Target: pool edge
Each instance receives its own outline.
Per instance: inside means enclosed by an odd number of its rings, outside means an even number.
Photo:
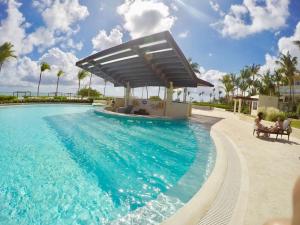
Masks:
[[[225,219],[229,220],[231,222],[222,223],[222,218],[218,218],[220,224],[243,224],[243,221],[247,206],[248,180],[248,176],[247,165],[245,164],[245,160],[239,151],[237,151],[237,147],[233,141],[226,135],[218,131],[216,127],[217,123],[212,126],[210,134],[216,147],[216,159],[214,168],[206,182],[204,184],[188,203],[187,203],[174,214],[161,223],[161,225],[183,225],[202,224],[201,221],[205,218],[208,222],[211,218],[206,218],[210,210],[217,205],[218,208],[218,194],[224,189],[225,178],[227,174],[228,165],[231,159],[228,149],[224,145],[224,139],[231,144],[232,150],[236,155],[238,159],[240,167],[240,185],[237,193],[237,198],[234,204],[230,217]]]

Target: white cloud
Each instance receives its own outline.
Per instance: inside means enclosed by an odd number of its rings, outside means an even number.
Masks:
[[[47,53],[43,54],[38,61],[35,61],[26,56],[20,57],[16,60],[11,60],[7,63],[4,64],[1,74],[0,87],[21,87],[23,86],[35,91],[40,71],[40,63],[45,62],[49,63],[52,70],[44,72],[42,80],[43,89],[52,90],[44,86],[55,85],[56,83],[56,74],[59,69],[62,69],[65,73],[61,80],[61,85],[69,86],[73,86],[75,91],[77,86],[77,80],[76,76],[79,69],[75,65],[76,61],[78,61],[77,57],[73,53],[69,52],[64,52],[57,48],[52,48],[47,51]]]
[[[125,0],[125,2],[116,9],[118,13],[123,16],[125,22],[124,27],[130,34],[133,39],[136,38],[166,30],[170,30],[174,24],[176,19],[175,17],[170,15],[169,7],[162,2],[155,0],[137,0],[133,1],[129,0]]]
[[[255,0],[244,0],[241,5],[232,5],[228,14],[226,14],[222,20],[212,25],[214,27],[224,36],[226,36],[237,39],[246,37],[246,36],[264,31],[271,30],[277,30],[284,26],[289,15],[289,11],[288,8],[289,4],[289,0],[264,0],[259,2]],[[246,22],[249,20],[250,18],[250,22]]]
[[[1,21],[0,30],[0,44],[6,41],[9,41],[13,44],[17,54],[22,55],[32,52],[35,47],[37,47],[39,52],[41,52],[50,47],[60,42],[66,42],[66,46],[76,49],[81,49],[82,45],[80,42],[75,44],[70,42],[70,36],[79,31],[79,26],[73,27],[74,23],[87,17],[89,13],[86,7],[79,4],[78,0],[67,0],[62,3],[60,1],[46,0],[34,1],[33,5],[40,10],[46,26],[37,27],[32,33],[26,34],[25,29],[29,27],[30,25],[18,8],[22,5],[14,0],[7,1],[8,6],[7,11],[7,17]]]
[[[67,32],[71,30],[71,25],[75,22],[85,19],[89,14],[87,7],[82,5],[77,1],[79,0],[66,0],[62,2],[58,1],[54,1],[54,2],[51,6],[47,8],[42,12],[42,16],[48,28],[52,30],[59,31]]]
[[[300,71],[300,51],[299,47],[294,44],[295,39],[296,40],[300,40],[300,20],[297,24],[293,35],[288,37],[281,37],[278,41],[278,52],[281,52],[285,54],[288,52],[293,56],[296,56],[298,59],[298,67],[297,67]],[[261,70],[262,72],[268,70],[272,71],[278,67],[275,62],[279,58],[275,56],[271,56],[268,52],[265,57],[265,64],[262,66]]]
[[[273,56],[268,53],[265,56],[265,64],[261,66],[260,71],[259,69],[259,74],[263,74],[267,72],[269,69],[272,72],[278,68],[278,65],[276,63],[277,57]]]
[[[187,38],[190,32],[187,30],[186,31],[179,33],[178,36],[180,38]]]
[[[19,10],[19,8],[21,4],[16,2],[13,0],[9,1],[8,0],[7,17],[3,20],[1,21],[0,28],[0,44],[1,44],[5,42],[11,42],[14,46],[14,51],[15,49],[17,55],[21,54],[23,51],[24,46],[22,42],[25,37],[26,34],[25,29],[26,24],[23,15]]]
[[[100,30],[96,36],[92,38],[93,49],[96,50],[103,50],[108,48],[122,43],[123,34],[119,28],[113,28],[108,35],[105,30]]]
[[[199,76],[199,78],[207,81],[213,84],[217,87],[220,84],[219,79],[226,74],[226,72],[222,72],[218,70],[214,70],[213,69],[206,71],[202,72]]]

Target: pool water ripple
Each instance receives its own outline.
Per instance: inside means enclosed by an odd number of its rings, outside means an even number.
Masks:
[[[213,143],[207,130],[199,124],[193,123],[187,120],[170,121],[140,120],[125,118],[111,118],[95,113],[91,106],[66,105],[37,105],[33,106],[9,107],[0,108],[0,203],[0,224],[134,224],[157,224],[173,213],[193,196],[207,178],[214,164],[215,153]]]

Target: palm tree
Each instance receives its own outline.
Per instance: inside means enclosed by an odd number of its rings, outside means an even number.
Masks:
[[[183,91],[179,90],[177,92],[177,100],[180,101],[180,99],[179,99],[182,92]]]
[[[223,76],[220,80],[220,81],[223,85],[223,89],[224,88],[227,101],[228,103],[229,99],[229,93],[233,91],[234,89],[234,84],[232,82],[230,74],[227,74]]]
[[[57,96],[58,90],[59,80],[62,75],[63,77],[64,72],[61,70],[59,70],[57,74],[57,84],[56,89],[55,96]]]
[[[292,57],[288,51],[287,54],[285,54],[281,53],[279,58],[280,59],[275,62],[280,65],[280,69],[285,76],[288,80],[288,83],[290,91],[289,102],[289,107],[293,101],[294,103],[294,92],[293,95],[293,99],[292,96],[292,86],[294,82],[294,78],[296,74],[297,70],[296,67],[298,62],[297,61],[297,57]]]
[[[199,68],[199,64],[197,62],[193,62],[192,59],[193,58],[188,58],[188,63],[189,61],[190,66],[195,73],[200,73]]]
[[[37,92],[37,96],[39,96],[39,90],[41,81],[42,73],[47,70],[50,70],[51,68],[49,64],[45,62],[42,62],[40,68],[40,74],[39,79]]]
[[[240,83],[239,87],[242,92],[242,96],[244,96],[249,87],[250,83],[251,83],[250,80],[252,74],[251,73],[249,69],[245,68],[240,71]]]
[[[104,91],[103,95],[105,98],[106,92],[106,90],[107,80],[104,80]]]
[[[79,81],[78,86],[78,93],[80,91],[81,81],[82,80],[88,76],[90,74],[88,72],[84,70],[80,70],[77,75],[78,81]]]
[[[300,40],[296,40],[298,41],[294,41],[294,44],[298,46],[300,49]]]
[[[275,70],[273,76],[272,75],[274,83],[276,84],[277,90],[277,95],[280,96],[280,83],[281,83],[283,79],[282,72],[280,69],[276,69],[278,70]]]
[[[16,58],[16,56],[14,54],[13,46],[10,42],[7,42],[3,43],[0,47],[0,72],[5,61],[9,59],[10,58]]]
[[[160,95],[160,85],[158,88],[158,98]]]
[[[230,73],[229,75],[232,83],[234,87],[232,90],[232,96],[234,96],[234,91],[237,90],[237,94],[238,96],[239,81],[240,80],[238,76],[237,78],[237,75],[233,73]]]
[[[256,85],[257,84],[256,80],[256,76],[259,71],[260,67],[260,65],[256,65],[254,64],[248,67],[246,67],[247,71],[248,69],[251,77],[248,82],[249,82],[249,86],[251,86],[252,87],[250,93],[250,95],[256,95],[257,88]]]
[[[91,85],[92,79],[92,75],[94,74],[90,73],[89,85],[88,90],[88,99],[90,96]]]
[[[214,88],[212,89],[213,93],[213,103],[215,100],[215,90],[217,89]]]
[[[261,75],[260,74],[261,80],[262,81],[258,83],[259,85],[258,87],[260,95],[261,94],[263,94],[271,96],[275,93],[275,86],[272,75],[271,74],[269,69],[268,71]]]
[[[220,101],[220,97],[222,93],[222,91],[220,89],[218,92],[219,97],[219,101]]]

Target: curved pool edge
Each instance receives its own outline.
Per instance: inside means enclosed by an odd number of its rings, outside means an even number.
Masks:
[[[187,225],[198,224],[202,225],[209,224],[230,224],[234,225],[239,224],[243,224],[243,221],[247,206],[248,186],[248,172],[246,162],[233,141],[226,135],[218,131],[216,127],[217,123],[211,127],[211,136],[215,144],[216,156],[215,166],[207,180],[191,200],[170,217],[161,223],[161,225]],[[231,192],[232,196],[226,196],[228,192]]]

